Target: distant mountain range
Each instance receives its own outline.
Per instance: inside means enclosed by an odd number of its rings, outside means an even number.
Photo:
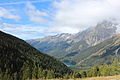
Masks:
[[[64,74],[68,74],[72,72],[73,71],[66,66],[66,65],[54,58],[49,56],[46,54],[41,53],[41,52],[34,48],[24,41],[18,38],[13,36],[0,31],[0,80],[21,80],[41,78],[46,78],[47,73],[49,72],[49,75],[51,71],[52,72],[51,76],[57,77],[63,77]]]
[[[90,28],[87,29],[83,31],[76,34],[70,34],[66,33],[58,34],[53,36],[49,36],[44,38],[29,40],[27,40],[28,43],[33,46],[39,50],[52,56],[61,57],[59,58],[63,57],[72,52],[79,51],[90,46],[96,45],[96,44],[109,38],[116,34],[116,24],[114,24],[110,22],[105,21],[101,23],[100,23],[94,27]]]
[[[95,63],[96,66],[97,64],[97,60],[95,56],[93,59],[93,55],[101,54],[100,53],[100,52],[97,52],[104,49],[105,50],[110,47],[113,47],[118,45],[120,44],[118,44],[104,48],[106,46],[111,44],[112,42],[112,40],[116,34],[118,24],[113,23],[109,21],[104,21],[100,23],[99,23],[94,27],[89,28],[83,31],[76,34],[72,34],[64,33],[52,36],[49,36],[44,38],[29,40],[27,40],[28,43],[37,49],[42,51],[43,52],[52,56],[54,56],[61,59],[61,60],[65,62],[69,62],[75,64],[80,67],[87,65],[88,66],[86,67],[91,66]],[[106,59],[104,55],[102,59],[98,64],[109,63],[111,63],[111,57],[110,60],[108,62],[102,62],[103,59]],[[93,61],[93,64],[92,64],[88,61]],[[111,40],[109,44],[109,39]],[[104,41],[107,40],[108,38],[108,41]],[[108,54],[106,53],[103,54]],[[103,53],[101,53],[102,55]],[[114,40],[113,41],[114,43]]]

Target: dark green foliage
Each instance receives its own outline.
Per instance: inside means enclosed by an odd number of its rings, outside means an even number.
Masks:
[[[90,71],[90,76],[96,76],[94,77],[99,76],[100,76],[100,70],[98,66],[93,67]]]
[[[76,72],[73,74],[73,78],[82,78],[82,74]]]
[[[29,79],[46,78],[50,78],[63,77],[63,75],[68,73],[68,74],[72,72],[69,68],[59,61],[54,58],[40,52],[34,48],[29,45],[29,44],[22,40],[8,34],[6,34],[2,32],[0,32],[0,80],[22,80]]]
[[[87,72],[85,71],[80,71],[81,77],[83,78],[87,77]]]

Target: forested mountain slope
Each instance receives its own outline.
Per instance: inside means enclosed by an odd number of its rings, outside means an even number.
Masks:
[[[68,73],[68,74],[72,72],[68,67],[59,61],[54,58],[42,53],[29,45],[29,44],[22,40],[18,38],[13,36],[0,31],[0,80],[22,80],[36,78],[45,78],[51,74],[52,78],[55,77],[62,77],[63,75]]]

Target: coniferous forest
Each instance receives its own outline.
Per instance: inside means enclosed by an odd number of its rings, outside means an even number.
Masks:
[[[2,32],[0,32],[0,80],[22,80],[31,79],[48,78],[62,78],[65,74],[69,74],[73,72],[72,70],[67,67],[67,66],[56,59],[40,52],[34,48],[29,45],[29,44],[24,41],[13,36]]]

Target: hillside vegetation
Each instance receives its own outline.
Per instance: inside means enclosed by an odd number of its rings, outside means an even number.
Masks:
[[[18,38],[8,34],[4,33],[0,31],[0,80],[22,80],[29,79],[46,78],[52,78],[63,77],[63,75],[68,74],[72,72],[68,67],[59,61],[54,58],[40,52],[34,48],[29,45],[29,44],[22,40]]]

